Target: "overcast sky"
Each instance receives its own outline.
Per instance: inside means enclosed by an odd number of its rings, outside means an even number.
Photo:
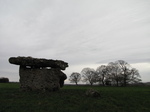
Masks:
[[[129,63],[133,67],[138,69],[143,81],[150,81],[150,0],[0,0],[0,77],[8,77],[12,81],[19,81],[19,66],[13,65],[8,62],[9,57],[26,56],[30,56],[38,58],[56,59],[65,61],[69,63],[69,67],[64,71],[67,75],[69,77],[72,72],[78,72],[80,73],[83,68],[88,67],[96,69],[98,66],[119,60],[123,60]]]

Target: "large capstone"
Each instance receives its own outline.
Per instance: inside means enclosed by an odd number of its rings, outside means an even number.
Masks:
[[[45,67],[58,68],[62,70],[65,70],[66,67],[68,67],[68,63],[65,62],[61,60],[56,60],[48,59],[38,58],[26,57],[22,57],[18,56],[20,57],[13,57],[9,58],[9,62],[12,64],[20,65],[21,66],[28,66],[37,68],[41,67]]]
[[[61,70],[65,70],[66,67],[68,67],[68,63],[65,62],[60,60],[55,60],[49,59],[51,60],[45,59],[41,59],[29,57],[11,57],[9,60],[10,63],[13,64],[20,65],[19,71],[20,81],[20,85],[21,90],[28,91],[38,90],[47,91],[55,91],[60,89],[61,86],[62,88],[64,84],[64,80],[68,78],[67,77]]]

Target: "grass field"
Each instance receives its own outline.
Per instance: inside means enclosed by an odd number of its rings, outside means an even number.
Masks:
[[[0,112],[150,112],[150,87],[110,87],[88,86],[64,86],[60,91],[56,92],[23,92],[19,90],[19,84],[17,83],[0,83]],[[101,97],[98,98],[88,97],[85,94],[86,90],[90,88],[93,88],[101,93]]]

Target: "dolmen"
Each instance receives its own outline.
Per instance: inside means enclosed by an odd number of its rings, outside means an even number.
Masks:
[[[67,79],[66,73],[65,75],[61,70],[65,70],[68,65],[69,64],[61,60],[56,60],[48,59],[38,58],[26,57],[22,57],[18,56],[20,57],[11,57],[10,56],[9,61],[11,64],[20,65],[19,72],[20,80],[20,89],[24,91],[32,91],[36,90],[45,91],[56,91],[60,89],[64,84],[64,80]]]

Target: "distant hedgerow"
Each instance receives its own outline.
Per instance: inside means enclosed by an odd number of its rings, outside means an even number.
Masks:
[[[0,83],[8,83],[9,81],[9,79],[4,77],[1,77],[0,79]]]

